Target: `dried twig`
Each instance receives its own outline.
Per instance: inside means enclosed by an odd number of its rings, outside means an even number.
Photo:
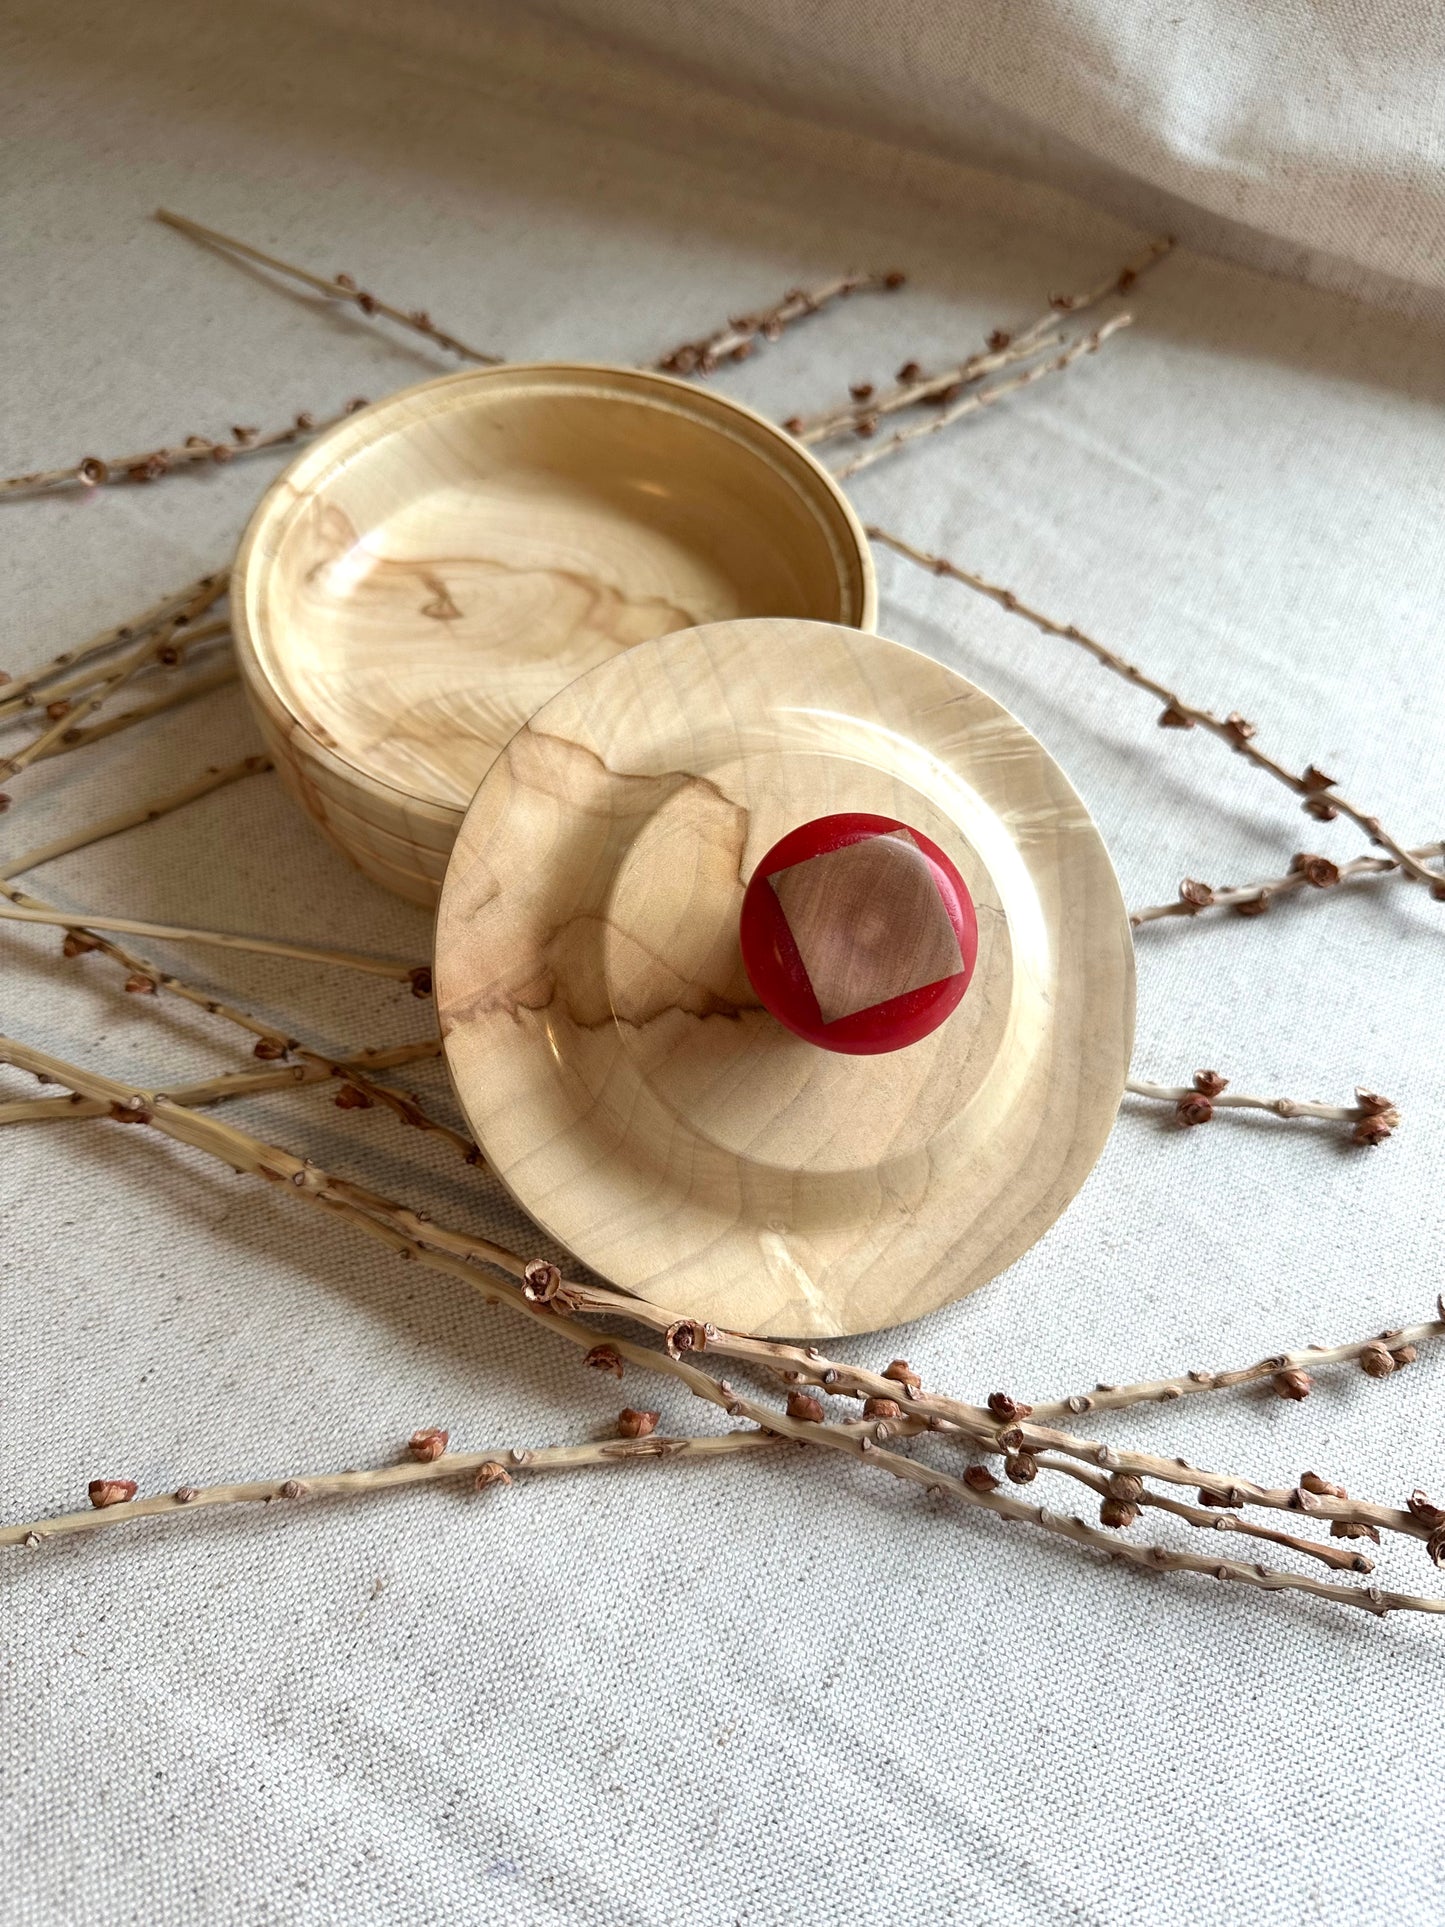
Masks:
[[[1316,1540],[1243,1519],[1230,1511],[1194,1506],[1146,1488],[1136,1479],[1126,1503],[1138,1507],[1159,1509],[1199,1529],[1232,1533],[1280,1545],[1338,1570],[1366,1574],[1374,1570],[1374,1561],[1356,1549],[1347,1551],[1327,1541]],[[1039,1469],[1065,1475],[1091,1488],[1103,1501],[1115,1496],[1112,1478],[1057,1455],[1045,1455],[1035,1461]]]
[[[1285,875],[1250,884],[1217,888],[1192,878],[1182,880],[1176,900],[1131,911],[1130,922],[1135,927],[1166,918],[1193,918],[1212,908],[1233,908],[1239,916],[1253,916],[1267,911],[1275,900],[1309,888],[1323,891],[1352,878],[1398,874],[1401,865],[1393,858],[1360,857],[1339,865],[1324,856],[1300,851],[1291,859],[1291,868]],[[1435,842],[1411,849],[1408,854],[1422,863],[1445,854],[1445,843]]]
[[[1132,323],[1132,315],[1119,314],[1088,334],[1078,338],[1056,355],[1025,368],[1019,373],[975,391],[927,421],[910,426],[858,454],[833,471],[840,478],[849,478],[913,442],[937,433],[1012,396],[1048,376],[1064,372],[1080,358],[1095,352],[1114,334]]]
[[[868,528],[869,537],[925,570],[966,586],[1048,634],[1075,644],[1116,675],[1153,695],[1165,705],[1158,720],[1163,727],[1177,728],[1203,727],[1240,755],[1304,798],[1305,811],[1322,821],[1343,814],[1365,830],[1373,842],[1387,851],[1404,873],[1430,886],[1432,896],[1445,902],[1445,881],[1384,830],[1379,820],[1339,794],[1332,779],[1313,764],[1297,775],[1254,745],[1255,725],[1236,712],[1224,718],[1196,707],[1074,625],[1061,623],[1029,606],[1013,593],[943,557],[921,549],[896,534],[875,525]]]
[[[77,726],[67,717],[61,738],[32,761],[58,756],[105,739],[213,692],[237,680],[238,670],[234,657],[228,652],[225,659],[211,664],[198,673],[176,678],[164,693],[148,701],[87,726]]]
[[[0,879],[9,880],[59,858],[136,827],[146,825],[209,794],[246,777],[268,771],[273,767],[269,756],[257,754],[225,767],[213,768],[184,787],[29,850],[0,867]]]
[[[283,260],[224,233],[162,208],[157,210],[155,218],[192,239],[254,262],[306,285],[329,298],[353,305],[369,318],[380,315],[428,339],[436,345],[466,361],[487,366],[500,365],[506,357],[471,346],[435,324],[427,312],[420,309],[402,311],[357,285],[352,276],[342,273],[327,278]]]
[[[219,570],[203,576],[158,601],[139,616],[121,624],[108,627],[85,644],[62,653],[19,679],[0,678],[4,685],[0,700],[0,716],[50,700],[55,691],[53,687],[46,688],[43,695],[37,692],[79,664],[89,663],[154,631],[165,622],[184,613],[194,601],[220,583],[224,589],[227,571]]]
[[[287,1502],[331,1496],[366,1495],[402,1486],[484,1476],[486,1489],[510,1482],[519,1474],[611,1465],[721,1459],[777,1447],[779,1441],[761,1430],[753,1430],[698,1437],[653,1436],[526,1449],[500,1448],[477,1452],[449,1452],[423,1462],[412,1459],[364,1470],[302,1474],[282,1480],[253,1481],[209,1487],[183,1486],[172,1493],[111,1503],[87,1511],[0,1528],[0,1546],[36,1547],[46,1540],[154,1517],[231,1504]]]
[[[723,361],[742,361],[752,354],[759,339],[775,342],[787,326],[855,292],[893,291],[905,284],[906,276],[898,270],[883,273],[856,273],[840,276],[813,289],[793,288],[769,309],[731,318],[726,325],[707,336],[682,343],[658,356],[649,366],[659,371],[689,377],[710,375]]]
[[[1327,1366],[1366,1362],[1370,1377],[1389,1376],[1413,1361],[1418,1345],[1445,1335],[1445,1310],[1438,1317],[1332,1347],[1312,1345],[1294,1351],[1272,1354],[1244,1367],[1214,1372],[1197,1370],[1175,1377],[1142,1381],[1124,1385],[1098,1385],[1088,1393],[1036,1404],[1030,1409],[1035,1422],[1066,1419],[1089,1412],[1117,1410],[1143,1403],[1163,1403],[1194,1395],[1268,1381],[1276,1395],[1297,1402],[1312,1390],[1309,1374]]]
[[[256,936],[164,925],[133,919],[97,915],[93,913],[23,907],[12,902],[11,907],[0,910],[0,921],[56,926],[70,930],[96,930],[143,936],[163,941],[198,944],[323,965],[331,965],[411,985],[429,974],[429,967],[345,951],[299,945]]]
[[[87,715],[99,708],[107,698],[141,671],[158,661],[174,644],[179,631],[210,607],[225,591],[225,583],[214,581],[197,590],[185,606],[140,640],[118,663],[112,663],[95,689],[78,702],[60,704],[52,722],[20,750],[0,763],[0,775],[16,775],[34,762],[55,751]]]
[[[366,397],[355,397],[333,415],[319,419],[303,410],[284,428],[265,431],[243,426],[233,428],[228,442],[192,434],[176,445],[161,446],[137,454],[106,458],[88,456],[73,465],[42,471],[33,471],[0,480],[0,500],[125,483],[145,484],[178,470],[203,464],[224,465],[238,457],[306,442],[367,405]]]
[[[880,392],[863,383],[847,406],[792,420],[785,425],[808,446],[849,432],[871,437],[882,417],[927,402],[952,403],[958,390],[989,374],[1063,343],[1063,338],[1054,328],[1061,313],[1079,314],[1111,295],[1127,293],[1147,270],[1173,249],[1173,237],[1162,237],[1106,279],[1079,294],[1052,296],[1048,311],[1017,334],[995,329],[985,347],[955,365],[935,374],[926,374],[913,363],[904,364],[894,386]]]
[[[437,1058],[442,1048],[438,1040],[375,1048],[339,1060],[336,1069],[319,1060],[276,1064],[271,1069],[224,1073],[212,1078],[170,1088],[164,1093],[171,1102],[191,1109],[281,1090],[316,1085],[350,1072],[364,1077],[367,1073]],[[114,1116],[110,1103],[73,1094],[63,1097],[0,1101],[0,1125]]]
[[[489,1299],[544,1325],[600,1363],[631,1364],[666,1374],[700,1397],[772,1431],[857,1455],[900,1478],[945,1490],[969,1502],[1110,1552],[1134,1565],[1210,1573],[1268,1590],[1301,1590],[1377,1613],[1395,1609],[1445,1610],[1445,1600],[1420,1606],[1408,1596],[1381,1593],[1115,1540],[1077,1520],[1062,1520],[879,1447],[876,1428],[835,1426],[778,1414],[693,1366],[685,1354],[731,1336],[675,1320],[664,1352],[619,1337],[597,1347],[595,1330],[573,1316],[576,1304],[597,1295],[562,1283],[552,1267],[526,1267],[518,1256],[485,1240],[448,1233],[366,1190],[222,1122],[154,1098],[9,1039],[0,1040],[0,1059],[127,1110],[169,1136],[231,1165],[284,1183],[292,1193],[341,1217],[374,1240],[468,1283]],[[1128,1470],[1169,1483],[1206,1486],[1230,1505],[1250,1504],[1300,1511],[1430,1539],[1435,1528],[1419,1515],[1296,1490],[1280,1492],[1149,1455],[1128,1454],[1019,1418],[1011,1400],[1009,1421],[957,1401],[923,1398],[915,1383],[911,1417],[927,1416],[924,1405],[969,1437],[983,1424],[979,1445],[985,1451],[1057,1452],[1111,1470]],[[479,1279],[472,1268],[479,1258],[506,1276]],[[892,1392],[899,1380],[853,1372]],[[750,1341],[765,1350],[804,1356],[797,1348]],[[850,1368],[825,1367],[839,1382]],[[453,1255],[444,1244],[460,1245],[469,1255]]]
[[[1382,1096],[1357,1087],[1357,1102],[1352,1106],[1330,1105],[1314,1101],[1251,1096],[1228,1089],[1228,1081],[1213,1070],[1199,1071],[1189,1086],[1173,1087],[1135,1079],[1127,1079],[1125,1088],[1130,1094],[1173,1106],[1181,1125],[1196,1126],[1209,1122],[1218,1110],[1232,1108],[1266,1112],[1283,1119],[1313,1119],[1352,1124],[1352,1141],[1372,1147],[1392,1135],[1399,1124],[1399,1110]]]

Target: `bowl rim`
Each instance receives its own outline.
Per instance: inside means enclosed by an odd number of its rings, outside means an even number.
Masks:
[[[878,592],[872,549],[863,522],[833,472],[775,420],[732,397],[680,377],[606,361],[543,359],[461,369],[400,389],[340,419],[302,450],[266,488],[247,523],[230,572],[231,620],[243,686],[283,734],[289,754],[315,760],[349,787],[362,789],[383,802],[393,797],[458,828],[467,807],[439,801],[378,776],[320,740],[290,705],[271,672],[263,642],[264,625],[254,618],[254,606],[274,566],[281,538],[300,505],[300,495],[354,456],[406,427],[407,416],[422,401],[426,416],[445,411],[456,391],[552,378],[604,376],[622,388],[659,389],[686,397],[693,419],[712,427],[718,415],[744,427],[795,471],[796,493],[822,501],[833,514],[857,572],[857,611],[839,626],[876,632]]]

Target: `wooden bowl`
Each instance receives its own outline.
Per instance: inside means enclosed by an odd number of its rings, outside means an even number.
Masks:
[[[452,855],[437,921],[435,980],[446,1055],[460,1100],[487,1161],[537,1222],[600,1274],[685,1316],[750,1332],[821,1338],[910,1320],[994,1277],[1042,1234],[1076,1193],[1106,1140],[1122,1094],[1132,1043],[1135,974],[1128,916],[1105,846],[1079,798],[1042,746],[995,701],[934,660],[868,633],[804,620],[722,622],[642,644],[575,681],[514,736],[480,785]],[[767,1012],[743,968],[738,923],[749,879],[788,831],[842,812],[907,824],[962,880],[976,923],[966,994],[936,1030],[890,1054],[853,1055],[804,1041]],[[905,990],[918,933],[896,915]],[[922,977],[960,969],[958,948]]]
[[[411,388],[349,418],[308,448],[262,498],[235,563],[232,604],[241,670],[268,746],[290,790],[334,841],[377,880],[419,901],[432,902],[466,805],[499,749],[536,710],[579,675],[656,635],[728,618],[774,615],[871,627],[877,597],[868,540],[835,480],[781,429],[726,397],[667,376],[588,364],[556,363],[467,371]]]

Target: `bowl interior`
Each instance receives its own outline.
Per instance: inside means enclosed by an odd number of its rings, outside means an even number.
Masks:
[[[746,615],[792,616],[863,626],[872,616],[865,541],[837,489],[815,463],[770,424],[718,396],[632,370],[510,368],[434,382],[357,417],[296,465],[261,518],[245,586],[248,627],[264,678],[309,733],[369,778],[443,805],[465,806],[498,751],[537,709],[577,676],[635,643],[674,631]]]

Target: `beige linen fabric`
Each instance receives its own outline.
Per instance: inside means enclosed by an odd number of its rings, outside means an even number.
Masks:
[[[990,1927],[1439,1922],[1442,1912],[1443,1638],[1435,1621],[1371,1620],[1183,1578],[1143,1578],[1022,1530],[930,1505],[855,1466],[791,1452],[775,1460],[572,1475],[480,1498],[438,1491],[163,1521],[0,1560],[0,1920],[19,1923],[584,1923],[586,1927],[791,1927],[850,1913]],[[14,7],[0,24],[1,466],[8,471],[378,396],[444,365],[413,343],[207,256],[146,218],[159,201],[365,283],[507,353],[645,357],[789,286],[855,264],[909,268],[906,290],[852,301],[719,379],[780,417],[915,358],[936,364],[1126,258],[1143,233],[1066,194],[785,115],[533,18],[360,10],[345,34],[325,12],[72,4]],[[1287,762],[1320,761],[1413,842],[1442,833],[1442,348],[1436,328],[1183,250],[1137,292],[1138,325],[1064,378],[857,480],[858,508],[1088,626],[1201,701],[1244,711]],[[1138,1073],[1172,1080],[1212,1063],[1250,1089],[1345,1099],[1358,1080],[1402,1104],[1400,1136],[1366,1155],[1328,1131],[1235,1117],[1188,1135],[1132,1103],[1079,1200],[1036,1250],[975,1298],[853,1354],[911,1357],[932,1383],[1021,1396],[1250,1357],[1427,1313],[1438,1286],[1442,910],[1401,884],[1141,933]],[[623,1400],[660,1405],[669,1428],[714,1422],[652,1379],[605,1385],[499,1312],[148,1133],[97,1124],[7,1130],[0,1176],[0,1517],[72,1508],[97,1473],[171,1486],[379,1461],[424,1422],[470,1445],[543,1443],[603,1430]],[[1200,734],[1158,732],[1151,703],[993,607],[882,557],[883,628],[978,679],[1044,739],[1096,813],[1132,903],[1168,897],[1186,872],[1223,882],[1276,872],[1301,845],[1346,858],[1361,846]],[[35,883],[65,903],[420,955],[428,921],[352,873],[265,776],[43,871]],[[276,460],[259,459],[142,489],[0,506],[0,603],[9,669],[66,646],[227,556]],[[1445,1488],[1445,1349],[1382,1385],[1343,1373],[1298,1407],[1253,1394],[1191,1400],[1096,1429],[1282,1483],[1309,1465],[1381,1500]],[[52,934],[3,935],[2,1027],[131,1079],[168,1082],[251,1061],[232,1033],[178,1007],[127,997],[97,958],[61,964]],[[13,853],[257,746],[235,690],[16,782],[0,842]],[[447,1219],[534,1243],[490,1182],[379,1112],[344,1117],[322,1092],[241,1106],[241,1119]],[[421,1034],[425,1008],[373,980],[196,952],[166,962],[337,1050]],[[1435,1578],[1419,1550],[1388,1548],[1381,1577],[1420,1590]],[[820,13],[803,24],[831,63],[849,43]],[[1380,238],[1370,271],[1423,272]],[[693,14],[698,45],[749,19]]]

